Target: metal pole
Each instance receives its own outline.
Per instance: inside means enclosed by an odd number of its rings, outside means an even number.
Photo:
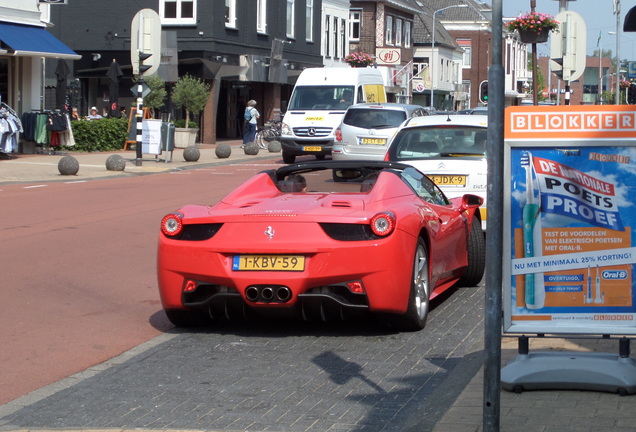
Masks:
[[[616,62],[615,97],[615,106],[620,104],[620,66],[621,61],[620,60],[620,0],[614,0],[614,12],[616,16]]]
[[[602,105],[602,76],[603,78],[602,69],[602,31],[599,36],[599,53],[598,58],[599,56],[599,80],[598,95],[598,99],[597,103]]]
[[[537,59],[537,44],[533,42],[531,46],[532,52],[532,62],[533,84],[533,105],[536,106],[538,105],[538,87],[537,78],[538,74]],[[530,3],[531,8],[531,12],[534,14],[536,6],[536,0],[531,0]]]
[[[144,83],[143,76],[140,75],[137,85],[137,100],[136,123],[136,155],[135,166],[142,166],[142,136],[143,114],[143,87]]]
[[[504,97],[505,77],[503,63],[502,35],[503,33],[502,0],[492,0],[492,18],[491,63],[488,74],[489,86],[489,97],[488,110],[489,120],[487,149],[488,153],[487,168],[489,177],[487,198],[489,210],[488,225],[496,229],[489,229],[486,238],[485,310],[484,343],[485,358],[484,371],[483,409],[483,432],[496,432],[500,431],[501,343],[502,321],[502,277],[503,247],[503,230],[495,227],[503,227],[503,191],[504,175],[503,171],[504,127]]]
[[[434,88],[435,80],[434,82],[435,77],[434,73],[435,71],[434,67],[435,63],[435,24],[436,20],[435,16],[438,11],[434,11],[433,15],[432,34],[432,43],[431,50],[432,48],[431,59],[431,78],[430,101],[430,107],[434,109]]]

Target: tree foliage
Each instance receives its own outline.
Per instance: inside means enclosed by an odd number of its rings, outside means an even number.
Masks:
[[[156,118],[155,112],[154,111],[164,106],[164,101],[166,97],[167,93],[165,86],[165,82],[162,78],[157,75],[152,75],[144,79],[146,83],[150,89],[150,93],[143,99],[143,103],[144,107],[151,109],[153,119]]]
[[[210,90],[210,86],[202,80],[188,75],[186,75],[179,78],[173,90],[171,98],[174,103],[178,108],[183,107],[186,111],[186,125],[189,124],[190,112],[196,115],[204,109],[209,97]]]

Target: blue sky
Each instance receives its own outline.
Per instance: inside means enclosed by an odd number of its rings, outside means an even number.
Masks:
[[[613,12],[613,0],[575,0],[567,2],[568,10],[576,12],[581,15],[586,24],[588,36],[586,50],[590,56],[596,48],[600,31],[602,35],[601,42],[604,50],[609,49],[615,54],[616,48],[616,36],[608,34],[608,31],[616,32],[616,17]],[[635,6],[635,1],[621,0],[620,29],[621,33],[620,42],[620,58],[630,60],[636,60],[636,32],[623,33],[622,30],[624,18],[629,9]],[[530,0],[502,0],[504,17],[515,17],[530,10]],[[536,11],[555,15],[559,13],[559,0],[536,0]],[[539,54],[549,56],[549,43],[537,45]]]

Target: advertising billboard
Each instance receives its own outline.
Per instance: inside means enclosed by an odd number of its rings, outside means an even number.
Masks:
[[[636,255],[636,108],[628,106],[509,107],[505,114],[504,159],[504,257],[503,270],[504,292],[504,332],[519,333],[609,334],[636,335],[636,282],[633,275]]]

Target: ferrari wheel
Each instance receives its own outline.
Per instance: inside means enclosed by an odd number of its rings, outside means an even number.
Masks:
[[[429,309],[430,301],[430,283],[428,257],[426,246],[421,237],[418,241],[414,256],[413,269],[413,277],[411,283],[409,301],[407,310],[402,319],[402,329],[409,331],[415,331],[423,329],[425,325]]]
[[[206,315],[199,311],[183,310],[178,310],[173,309],[169,310],[164,310],[170,322],[177,327],[192,327],[203,326],[211,321]]]
[[[467,255],[467,267],[465,272],[457,283],[457,286],[464,286],[469,287],[476,286],[482,279],[485,269],[485,241],[483,231],[481,227],[481,222],[478,218],[474,218],[468,240]]]

